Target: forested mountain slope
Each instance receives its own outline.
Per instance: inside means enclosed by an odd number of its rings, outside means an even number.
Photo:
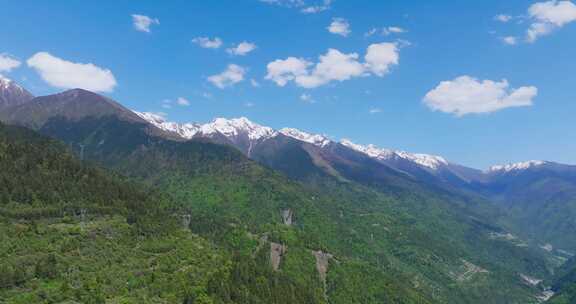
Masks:
[[[65,115],[54,115],[35,125],[40,132],[62,140],[82,158],[105,166],[155,187],[191,215],[191,230],[226,248],[250,256],[258,248],[269,246],[282,254],[271,253],[280,272],[312,290],[311,297],[322,300],[323,289],[332,303],[349,303],[434,301],[444,303],[529,303],[540,290],[524,284],[519,275],[523,273],[545,278],[550,270],[542,256],[516,244],[493,237],[504,231],[490,223],[484,215],[470,211],[467,202],[451,195],[418,186],[415,181],[393,170],[383,171],[385,179],[376,180],[385,191],[377,191],[354,181],[367,175],[348,166],[337,168],[345,175],[335,176],[319,170],[315,179],[305,174],[300,181],[313,181],[313,187],[306,187],[252,161],[233,148],[199,141],[176,141],[157,135],[150,125],[107,111],[113,115],[94,115],[90,112],[70,118]],[[41,107],[44,113],[55,113],[50,108],[60,105],[60,98],[37,98],[45,103],[29,107]],[[331,256],[325,283],[314,265],[323,257]],[[76,93],[76,100],[65,99],[67,103],[95,102]],[[310,153],[298,152],[305,162],[314,163]],[[19,111],[22,120],[13,122],[27,125],[22,106]],[[290,226],[283,217],[286,213],[291,215]],[[338,167],[342,160],[336,159],[331,166]],[[367,276],[371,284],[365,287]]]
[[[237,251],[219,247],[189,231],[187,213],[181,208],[140,184],[128,182],[105,171],[82,163],[66,151],[65,146],[25,129],[0,125],[0,236],[0,303],[31,303],[70,302],[93,303],[115,302],[128,303],[324,303],[321,292],[282,273],[271,271],[267,249],[254,250],[247,255]]]

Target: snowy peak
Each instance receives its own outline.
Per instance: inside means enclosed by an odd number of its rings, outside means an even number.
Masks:
[[[191,123],[181,124],[166,121],[162,115],[156,113],[144,112],[140,112],[134,111],[139,117],[147,121],[158,128],[162,130],[177,134],[185,139],[190,139],[197,134],[200,129],[201,125]]]
[[[397,159],[402,159],[410,161],[429,169],[436,170],[441,167],[449,164],[443,157],[425,154],[415,154],[397,150],[383,149],[377,147],[373,145],[362,146],[354,143],[346,139],[342,139],[341,144],[352,149],[365,154],[372,158],[382,161],[385,161]]]
[[[279,131],[284,135],[305,142],[321,147],[325,147],[332,142],[330,139],[325,136],[316,134],[312,134],[301,131],[297,129],[291,128],[284,128]]]
[[[166,122],[164,117],[162,115],[155,113],[148,112],[144,112],[132,111],[136,114],[143,119],[158,127],[160,127],[162,124]]]
[[[538,160],[530,160],[530,161],[515,163],[508,164],[504,165],[496,165],[489,168],[488,172],[491,173],[499,173],[503,172],[505,173],[515,171],[519,171],[537,167],[547,164],[549,162]]]
[[[8,106],[19,105],[29,101],[35,97],[33,95],[10,79],[0,75],[0,106]]]
[[[242,134],[246,134],[250,140],[258,140],[270,138],[276,135],[278,133],[271,128],[256,124],[244,117],[229,119],[221,118],[217,118],[210,123],[202,125],[200,130],[202,134],[209,135],[217,132],[227,137],[236,137]]]
[[[235,138],[242,135],[247,136],[249,140],[256,141],[273,137],[278,133],[271,128],[256,124],[244,117],[232,119],[218,118],[209,123],[203,124],[167,122],[163,116],[154,113],[133,111],[140,117],[157,127],[163,130],[175,133],[185,139],[191,139],[195,136],[204,136],[208,137],[220,134],[228,138]]]

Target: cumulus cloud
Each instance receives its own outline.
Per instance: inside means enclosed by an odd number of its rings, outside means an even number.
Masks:
[[[334,49],[329,49],[327,53],[319,57],[319,61],[311,72],[300,76],[295,79],[296,83],[302,87],[307,88],[313,88],[321,86],[333,81],[342,81],[363,75],[365,72],[365,68],[358,60],[359,57],[357,53],[346,54]]]
[[[150,27],[155,24],[160,24],[159,19],[150,17],[145,15],[133,14],[132,17],[134,28],[138,31],[150,33]]]
[[[351,33],[350,26],[349,22],[346,20],[342,18],[334,18],[331,23],[327,28],[327,30],[331,33],[345,37],[346,37]]]
[[[308,67],[312,64],[304,59],[300,58],[292,57],[288,57],[287,59],[281,60],[280,59],[269,63],[267,66],[267,74],[266,79],[274,81],[277,85],[282,87],[286,85],[289,81],[293,81],[297,78],[308,74]]]
[[[369,114],[375,114],[380,113],[383,111],[379,108],[372,108],[369,110]]]
[[[257,48],[256,44],[244,41],[244,42],[239,43],[236,47],[230,48],[226,50],[229,54],[237,56],[244,56],[253,51]]]
[[[13,69],[18,68],[21,64],[21,62],[15,58],[7,54],[0,54],[0,72],[9,72]]]
[[[319,56],[318,63],[313,63],[301,58],[292,57],[282,60],[276,60],[268,64],[266,79],[273,81],[279,86],[283,86],[292,81],[298,86],[306,88],[315,88],[329,83],[333,81],[343,81],[362,76],[375,75],[381,77],[388,73],[391,67],[399,63],[399,49],[396,43],[381,43],[370,45],[367,50],[364,59],[361,63],[360,56],[356,53],[345,54],[335,49],[329,49],[326,54]]]
[[[367,52],[365,58],[365,64],[368,70],[377,75],[381,77],[388,73],[390,68],[395,65],[399,64],[399,50],[397,44],[393,43],[382,43],[378,44],[373,44],[368,47]]]
[[[238,65],[234,64],[230,64],[225,71],[219,74],[208,77],[208,81],[212,83],[215,86],[221,89],[232,86],[244,80],[244,75],[246,74],[246,70],[242,67]]]
[[[212,39],[208,37],[198,37],[193,39],[192,38],[192,42],[198,45],[203,48],[217,49],[221,47],[223,43],[223,42],[220,38],[216,37]]]
[[[80,88],[96,92],[112,92],[117,83],[114,76],[109,69],[101,68],[91,63],[76,63],[56,57],[46,52],[38,52],[26,61],[28,66],[36,70],[44,81],[55,87],[67,89],[76,88]]]
[[[499,82],[490,80],[479,81],[478,79],[468,76],[461,76],[456,79],[442,82],[434,89],[428,92],[424,98],[424,102],[430,109],[460,116],[475,113],[489,113],[512,107],[532,106],[532,100],[537,96],[538,91],[536,87],[530,86],[511,89],[507,80],[503,80]]]
[[[576,5],[570,1],[563,1],[551,0],[553,1],[539,2],[531,5],[528,10],[528,14],[532,22],[526,33],[526,38],[528,42],[534,42],[539,38],[548,34],[572,22],[576,21]]]

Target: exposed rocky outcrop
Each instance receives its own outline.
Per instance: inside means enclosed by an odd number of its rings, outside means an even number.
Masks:
[[[291,226],[293,222],[293,211],[290,209],[283,209],[281,213],[283,224],[286,225]]]
[[[333,254],[322,252],[324,251],[318,250],[320,251],[314,251],[312,252],[316,260],[316,268],[319,274],[319,276],[325,287],[326,284],[326,276],[328,271],[329,265],[330,260],[333,258]]]
[[[287,246],[286,246],[282,244],[271,242],[270,245],[270,260],[274,271],[278,271],[283,257],[287,251]]]

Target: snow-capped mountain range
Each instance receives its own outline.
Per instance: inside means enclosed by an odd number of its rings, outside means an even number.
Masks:
[[[244,117],[229,119],[217,118],[207,124],[191,123],[180,123],[170,122],[160,115],[152,113],[133,111],[139,116],[160,129],[176,134],[184,139],[189,139],[201,137],[211,137],[219,135],[226,137],[233,142],[240,136],[245,136],[249,141],[248,146],[282,135],[323,148],[338,143],[348,148],[366,155],[381,162],[395,161],[402,160],[411,162],[428,171],[435,171],[449,167],[452,163],[440,156],[409,152],[398,150],[380,148],[373,145],[359,145],[347,139],[335,141],[324,135],[312,134],[293,128],[285,128],[277,130],[255,123]],[[489,167],[488,173],[507,172],[526,169],[546,164],[546,161],[530,161],[517,163]]]
[[[398,150],[382,149],[370,144],[366,146],[356,144],[344,138],[340,143],[350,148],[363,153],[373,158],[383,161],[394,159],[402,159],[410,161],[429,169],[436,170],[441,167],[450,164],[443,157],[425,154],[416,154]]]
[[[181,124],[167,121],[160,115],[147,112],[135,112],[135,113],[155,126],[163,130],[175,133],[185,139],[191,139],[200,136],[209,136],[219,134],[229,137],[235,137],[241,134],[246,134],[250,140],[260,140],[276,136],[279,133],[271,128],[262,126],[254,123],[244,117],[231,119],[217,118],[211,122],[206,124],[188,123]]]
[[[152,113],[132,111],[138,116],[157,128],[172,134],[185,140],[196,138],[213,138],[218,137],[238,147],[250,156],[253,147],[268,140],[284,136],[313,145],[321,149],[325,149],[332,145],[339,145],[362,154],[393,167],[403,166],[402,170],[406,171],[406,163],[413,164],[429,172],[441,171],[445,168],[453,172],[454,165],[441,156],[408,152],[399,150],[379,148],[373,145],[360,145],[346,139],[338,141],[331,139],[327,136],[318,134],[313,134],[293,128],[285,128],[278,130],[255,123],[244,117],[231,119],[217,118],[206,124],[192,123],[179,123],[167,121],[163,116]],[[34,96],[15,82],[5,77],[0,74],[0,108],[13,108],[31,101],[34,102]],[[492,166],[483,173],[488,174],[493,174],[514,172],[542,166],[553,163],[543,161],[533,160],[532,161]],[[69,90],[76,93],[80,90]]]

